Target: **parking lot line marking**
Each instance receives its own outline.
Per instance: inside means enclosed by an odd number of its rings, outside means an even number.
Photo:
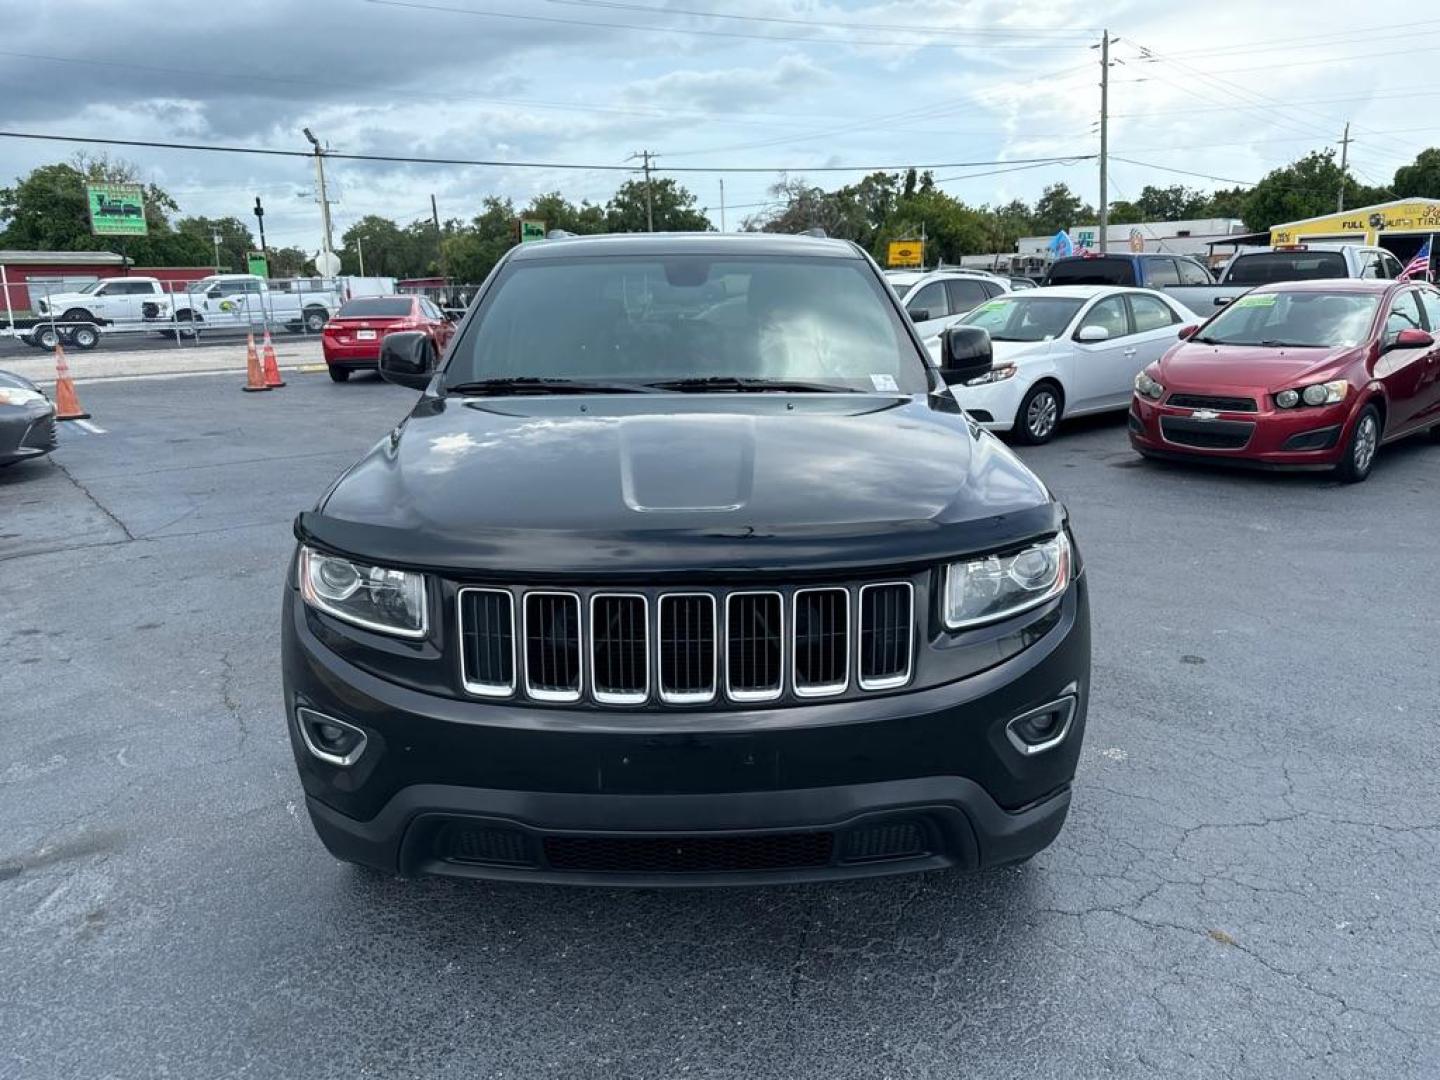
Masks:
[[[294,370],[303,373],[317,373],[327,370],[327,365],[323,364],[303,364],[296,366]]]
[[[76,426],[92,434],[101,435],[108,433],[105,429],[88,420],[70,421]]]

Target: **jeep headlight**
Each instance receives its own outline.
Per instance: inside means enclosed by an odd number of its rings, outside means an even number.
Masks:
[[[344,621],[383,633],[412,638],[424,637],[427,623],[424,575],[360,563],[354,560],[328,555],[303,546],[300,551],[299,572],[301,592],[306,604]]]
[[[944,613],[945,625],[952,630],[984,624],[1014,615],[1039,605],[1063,592],[1068,585],[1072,574],[1072,551],[1067,535],[1063,531],[1047,540],[1004,555],[993,555],[948,565],[946,573]]]

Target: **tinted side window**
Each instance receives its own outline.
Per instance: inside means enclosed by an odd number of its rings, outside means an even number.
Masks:
[[[1206,269],[1190,259],[1178,259],[1177,263],[1180,275],[1181,283],[1185,285],[1207,285],[1212,283],[1212,278]]]
[[[923,312],[926,318],[931,319],[939,318],[950,314],[946,300],[944,282],[931,282],[920,289],[906,304],[907,312],[915,319],[917,312]]]
[[[1402,294],[1394,300],[1385,327],[1385,341],[1387,345],[1393,343],[1400,331],[1407,329],[1425,329],[1417,300],[1417,295],[1413,290]]]
[[[988,290],[985,282],[961,279],[944,282],[952,314],[960,314],[971,310],[988,299],[992,295]]]
[[[1338,252],[1284,251],[1238,255],[1231,263],[1226,276],[1226,284],[1256,285],[1284,281],[1325,279],[1349,277],[1348,269],[1344,256]]]
[[[1155,297],[1132,293],[1129,298],[1136,333],[1164,328],[1175,324],[1178,320],[1173,311],[1164,303]]]
[[[1362,264],[1360,277],[1366,279],[1385,279],[1390,276],[1386,272],[1386,267],[1378,252],[1362,252]]]
[[[1084,317],[1077,332],[1091,326],[1102,326],[1108,331],[1109,340],[1128,335],[1131,331],[1123,300],[1120,296],[1112,296],[1100,301],[1090,308]]]
[[[1403,271],[1403,267],[1397,258],[1393,255],[1387,252],[1381,255],[1382,264],[1385,272],[1384,277],[1391,279],[1397,278]]]
[[[1180,284],[1180,277],[1173,258],[1165,258],[1150,257],[1145,259],[1146,282],[1148,286],[1155,287]]]

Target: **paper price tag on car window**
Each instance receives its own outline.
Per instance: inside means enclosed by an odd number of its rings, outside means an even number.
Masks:
[[[1279,294],[1247,294],[1238,298],[1232,303],[1231,307],[1265,307],[1274,306],[1278,299]]]
[[[894,377],[888,374],[872,374],[870,376],[874,390],[878,392],[898,392],[898,385]]]

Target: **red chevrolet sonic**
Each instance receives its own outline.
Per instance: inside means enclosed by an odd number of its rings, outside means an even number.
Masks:
[[[438,307],[427,298],[410,295],[355,297],[345,302],[323,329],[322,349],[331,380],[344,383],[355,370],[377,370],[381,340],[389,333],[404,331],[419,331],[428,335],[434,344],[436,357],[441,356],[454,328]]]
[[[1130,443],[1144,457],[1235,462],[1273,468],[1334,468],[1346,482],[1366,479],[1380,445],[1427,429],[1440,438],[1440,291],[1426,284],[1383,280],[1311,280],[1261,286],[1241,296],[1202,325],[1182,328],[1182,341],[1137,376],[1129,417]]]

